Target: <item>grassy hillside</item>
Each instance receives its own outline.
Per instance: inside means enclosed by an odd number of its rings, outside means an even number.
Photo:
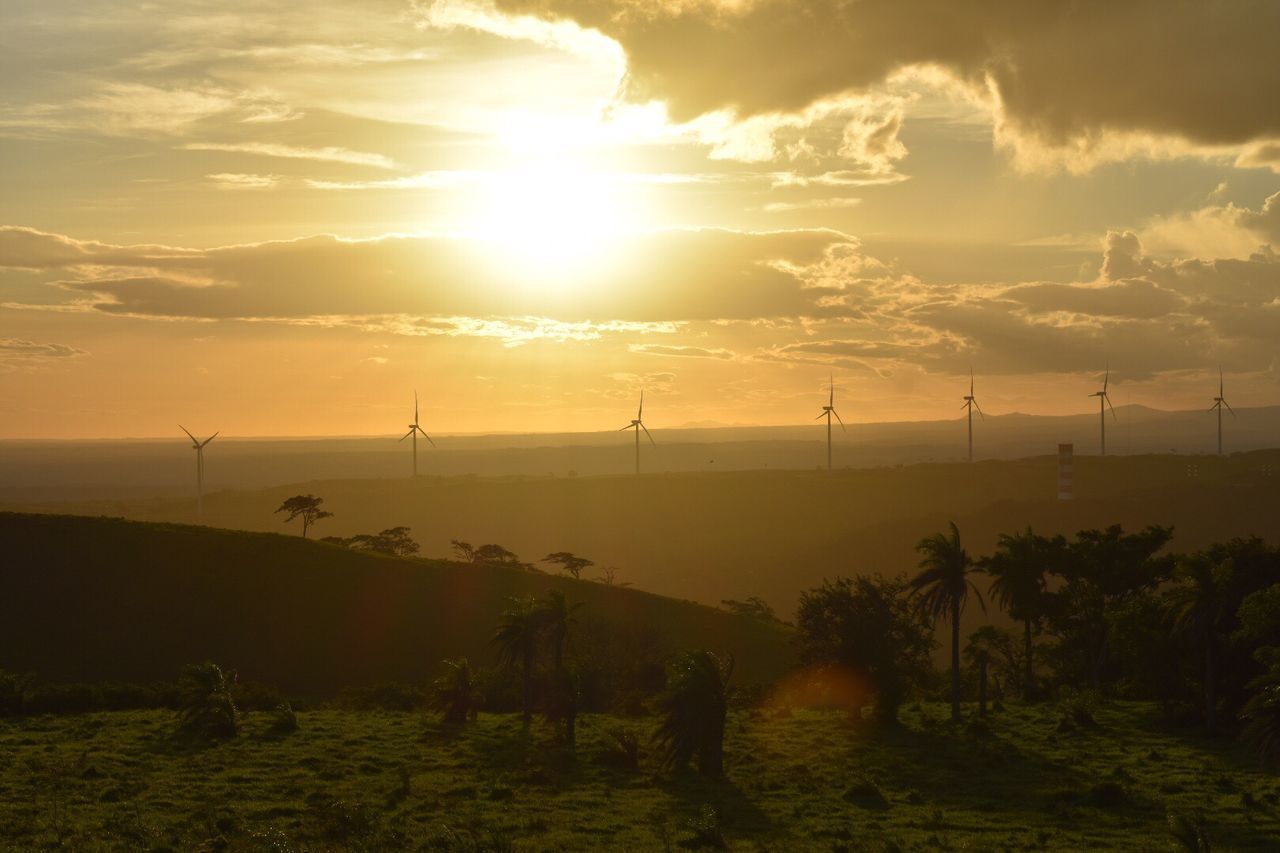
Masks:
[[[142,524],[118,519],[0,513],[0,669],[35,672],[45,679],[145,681],[174,678],[183,664],[211,659],[238,671],[242,678],[266,682],[294,692],[327,693],[347,685],[365,685],[397,680],[421,684],[446,656],[470,655],[478,663],[493,659],[488,640],[507,597],[561,589],[571,602],[583,602],[582,620],[604,620],[620,634],[653,632],[665,648],[702,647],[735,653],[744,680],[770,680],[792,664],[787,632],[710,608],[634,590],[507,568],[385,558],[287,536],[165,524]]]
[[[173,740],[173,714],[142,712],[35,718],[0,726],[0,835],[17,849],[350,850],[667,850],[724,846],[734,850],[838,851],[1174,850],[1169,813],[1201,822],[1215,850],[1272,851],[1280,834],[1280,789],[1234,743],[1182,736],[1157,727],[1152,706],[1120,703],[1097,712],[1096,728],[1063,727],[1055,708],[1013,706],[981,723],[958,729],[939,722],[947,709],[931,705],[905,710],[903,728],[886,731],[851,726],[843,715],[810,711],[733,713],[728,724],[726,780],[660,773],[652,754],[643,755],[638,772],[608,762],[608,729],[625,725],[647,743],[655,722],[590,715],[582,718],[576,755],[549,741],[541,726],[522,736],[517,715],[485,715],[459,732],[416,714],[321,711],[299,714],[300,730],[282,739],[265,733],[266,720],[251,715],[240,738],[203,750]]]
[[[724,598],[764,597],[783,613],[791,613],[800,591],[834,574],[909,571],[917,565],[916,542],[956,519],[971,553],[982,554],[994,547],[997,535],[1033,524],[1039,532],[1073,534],[1080,529],[1119,522],[1131,528],[1154,523],[1175,525],[1174,548],[1192,549],[1236,535],[1280,536],[1280,451],[1262,451],[1223,458],[1174,456],[1079,457],[1076,468],[1076,502],[1057,502],[1055,457],[962,464],[935,464],[826,472],[769,470],[615,477],[529,478],[422,477],[418,479],[328,480],[255,491],[220,491],[206,499],[206,521],[216,526],[255,530],[282,530],[281,517],[272,513],[285,497],[304,491],[323,496],[335,516],[320,523],[320,535],[372,532],[394,525],[409,525],[426,554],[447,555],[451,538],[500,543],[531,560],[564,549],[619,567],[618,578],[650,591],[717,605]],[[56,511],[116,514],[147,521],[194,521],[192,501],[157,500],[78,504]]]

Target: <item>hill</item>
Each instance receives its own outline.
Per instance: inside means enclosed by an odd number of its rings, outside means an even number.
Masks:
[[[258,490],[217,492],[206,499],[206,523],[228,528],[278,531],[284,529],[274,510],[290,495],[307,492],[322,496],[335,517],[321,521],[318,535],[367,533],[407,524],[427,555],[448,555],[450,538],[499,543],[530,559],[565,549],[618,569],[618,578],[646,590],[716,605],[728,598],[764,597],[782,614],[791,614],[799,593],[829,576],[913,571],[917,563],[915,544],[955,519],[972,554],[989,553],[999,534],[1032,525],[1040,532],[1071,535],[1082,529],[1119,523],[1134,529],[1151,523],[1175,526],[1174,549],[1192,550],[1235,535],[1280,536],[1280,451],[1262,451],[1225,457],[1141,456],[1076,459],[1076,501],[1057,501],[1055,457],[973,463],[942,463],[836,471],[756,471],[563,478],[424,477],[413,479],[316,481]],[[145,521],[194,522],[192,501],[159,499],[15,507],[30,510],[119,515]]]
[[[3,594],[0,598],[0,668],[34,672],[51,681],[112,680],[139,682],[174,678],[183,664],[211,659],[238,671],[242,678],[265,682],[296,693],[329,694],[343,686],[403,681],[418,684],[437,671],[441,658],[467,655],[477,662],[492,660],[489,638],[507,597],[562,590],[570,601],[583,603],[581,619],[606,623],[612,635],[650,636],[664,649],[703,647],[734,653],[745,682],[771,680],[794,662],[786,628],[635,590],[504,567],[464,565],[437,560],[403,560],[367,554],[288,536],[166,524],[142,524],[118,519],[0,513]]]
[[[170,497],[187,497],[194,487],[194,460],[188,441],[178,433],[171,439],[95,441],[0,441],[0,502]],[[262,439],[219,437],[210,448],[206,462],[206,482],[210,490],[268,488],[281,484],[321,480],[403,478],[411,472],[410,449],[397,435],[381,437]],[[434,435],[438,448],[420,445],[420,471],[435,476],[602,476],[631,474],[634,459],[630,436],[613,431],[550,434]],[[824,425],[665,428],[658,419],[651,425],[657,445],[643,448],[643,469],[652,473],[705,473],[764,469],[810,471],[826,464]],[[965,421],[958,419],[891,423],[849,423],[847,432],[836,429],[833,456],[837,469],[964,460],[966,453]],[[990,413],[975,426],[975,458],[1009,460],[1054,453],[1059,442],[1075,442],[1077,454],[1095,454],[1098,444],[1098,414],[1051,416]],[[1216,451],[1215,418],[1202,410],[1169,412],[1126,404],[1107,423],[1108,450],[1113,454],[1206,454]],[[1225,427],[1228,451],[1249,451],[1280,446],[1280,407],[1240,408]]]

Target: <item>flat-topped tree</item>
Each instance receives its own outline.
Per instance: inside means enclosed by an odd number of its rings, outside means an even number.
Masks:
[[[554,552],[543,558],[541,562],[559,564],[563,570],[576,579],[580,578],[581,572],[585,569],[595,565],[594,561],[577,556],[570,552]]]
[[[285,520],[286,524],[301,516],[303,522],[302,535],[305,539],[309,528],[316,521],[333,516],[330,512],[320,509],[323,499],[312,495],[296,495],[285,500],[275,513],[285,512],[289,513]]]

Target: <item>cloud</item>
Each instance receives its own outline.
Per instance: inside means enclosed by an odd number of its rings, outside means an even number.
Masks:
[[[394,169],[398,166],[393,160],[381,154],[349,150],[344,148],[330,146],[317,148],[303,147],[266,143],[220,143],[199,142],[182,145],[183,150],[234,152],[279,158],[311,160],[373,167],[384,169]]]
[[[1168,144],[1218,148],[1280,141],[1280,63],[1275,61],[1274,34],[1280,30],[1280,6],[1269,0],[1206,3],[1201,0],[1026,2],[1007,0],[957,3],[946,0],[697,0],[659,4],[641,0],[495,0],[494,7],[512,15],[575,23],[613,38],[627,55],[626,93],[634,100],[662,99],[677,121],[726,110],[745,119],[761,115],[797,113],[819,102],[846,95],[876,92],[905,70],[922,70],[945,77],[993,110],[999,139],[1026,165],[1059,164],[1082,170],[1101,159],[1170,152]]]
[[[1233,204],[1215,205],[1155,218],[1141,230],[1142,243],[1156,253],[1180,257],[1248,258],[1264,245],[1280,247],[1280,192],[1266,198],[1258,211]]]
[[[86,351],[66,344],[47,342],[35,342],[27,340],[11,338],[0,338],[0,367],[11,369],[29,368],[43,364],[49,364],[89,355]]]
[[[91,295],[100,312],[125,315],[201,319],[294,319],[341,316],[494,317],[544,317],[565,322],[678,322],[692,320],[773,318],[836,313],[844,309],[823,302],[841,288],[823,274],[838,253],[842,264],[856,264],[856,242],[838,232],[826,230],[743,232],[716,229],[664,231],[621,237],[604,252],[598,265],[555,274],[554,281],[518,262],[503,262],[506,244],[439,236],[395,236],[369,240],[345,240],[327,236],[200,250],[106,245],[20,228],[0,229],[0,265],[77,272],[77,277],[59,279],[59,286],[80,296]]]
[[[237,173],[213,173],[205,176],[218,188],[235,190],[244,189],[270,189],[280,184],[282,180],[280,176],[274,175],[247,174]]]
[[[701,347],[687,346],[677,346],[650,344],[633,344],[628,346],[629,351],[635,353],[661,356],[716,359],[726,360],[734,358],[734,353],[730,350],[719,348],[710,349]]]

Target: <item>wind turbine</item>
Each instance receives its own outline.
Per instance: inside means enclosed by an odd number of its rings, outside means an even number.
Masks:
[[[413,475],[416,479],[418,475],[417,456],[417,435],[421,434],[431,445],[434,449],[435,446],[432,440],[419,425],[419,415],[418,398],[415,390],[414,396],[415,400],[414,414],[414,418],[412,423],[408,425],[408,431],[399,441],[412,437],[413,467]]]
[[[965,402],[962,408],[967,410],[968,430],[968,460],[971,464],[973,460],[973,448],[972,415],[975,408],[982,419],[986,420],[978,404],[974,395],[974,382],[972,368],[971,369],[971,378],[969,394],[964,397]]]
[[[1109,366],[1108,364],[1104,378],[1104,384],[1102,389],[1087,396],[1099,398],[1100,409],[1101,445],[1100,443],[1102,457],[1106,455],[1105,431],[1105,417],[1106,409],[1110,407],[1114,420],[1116,417],[1114,407],[1111,403],[1107,389],[1109,381]]]
[[[192,449],[196,451],[197,473],[197,512],[199,517],[203,518],[203,493],[204,449],[219,433],[215,433],[207,439],[200,441],[184,427],[179,425],[192,441]]]
[[[622,427],[619,431],[624,431],[630,429],[635,429],[635,473],[640,474],[640,433],[642,429],[646,436],[656,448],[656,443],[643,423],[642,418],[644,394],[642,389],[639,407],[637,414],[637,418],[632,420],[627,426]]]
[[[834,384],[832,375],[829,379],[829,402],[815,419],[819,420],[825,417],[827,422],[827,450],[828,472],[832,472],[832,429],[831,418],[834,416],[844,432],[848,432],[834,406]]]
[[[1220,381],[1219,394],[1214,398],[1214,404],[1208,411],[1210,412],[1217,411],[1217,451],[1219,456],[1223,455],[1222,424],[1222,411],[1224,407],[1235,417],[1235,414],[1227,402],[1224,395],[1222,370],[1220,366]]]

